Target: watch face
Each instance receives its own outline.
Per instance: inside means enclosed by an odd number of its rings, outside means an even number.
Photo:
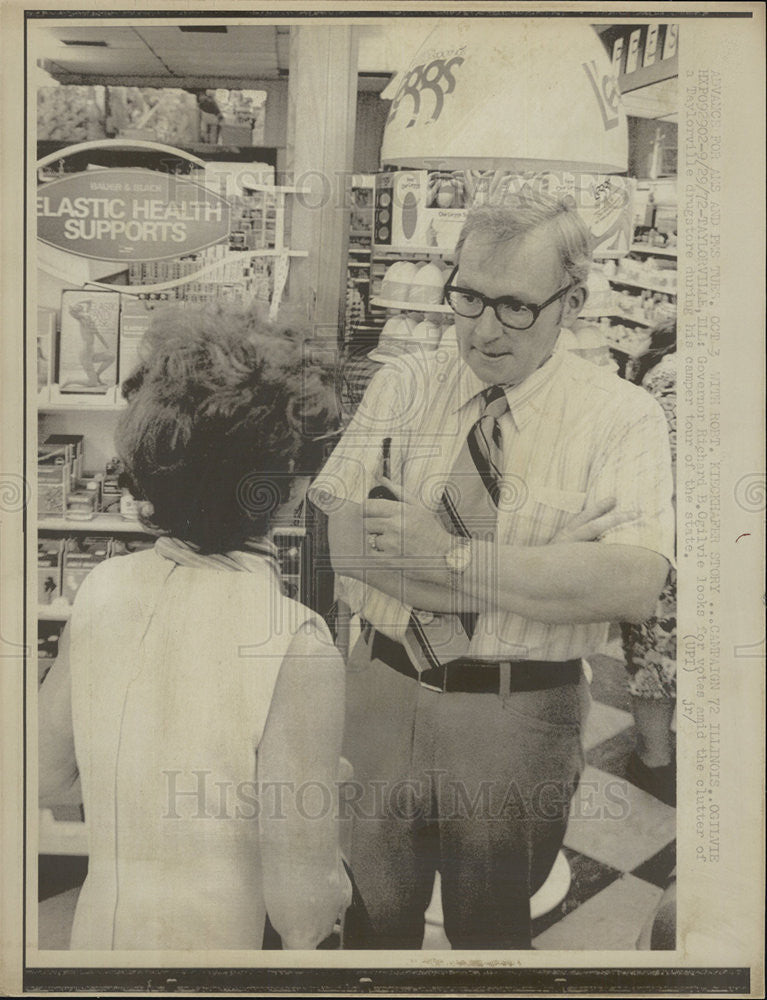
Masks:
[[[445,557],[448,566],[453,572],[462,573],[468,568],[471,560],[471,553],[470,542],[466,539],[457,539],[453,544]]]

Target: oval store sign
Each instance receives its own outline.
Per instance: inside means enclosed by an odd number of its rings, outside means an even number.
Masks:
[[[230,206],[220,196],[201,185],[175,175],[139,168],[115,169],[110,168],[72,175],[39,186],[37,197],[37,236],[44,243],[74,254],[103,261],[143,262],[174,258],[204,249],[228,238],[230,230]]]

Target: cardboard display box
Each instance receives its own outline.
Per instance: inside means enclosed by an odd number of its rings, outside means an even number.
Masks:
[[[117,292],[101,291],[67,290],[62,293],[61,326],[58,379],[60,392],[70,394],[105,395],[117,382],[117,348],[120,296]]]

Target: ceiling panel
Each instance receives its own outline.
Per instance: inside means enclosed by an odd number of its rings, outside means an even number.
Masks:
[[[142,27],[136,29],[150,49],[159,56],[172,75],[240,75],[244,73],[263,78],[278,76],[276,28],[272,26],[228,26],[227,32],[183,31],[178,26],[158,27]]]
[[[130,27],[85,27],[42,28],[33,31],[30,36],[32,54],[39,60],[52,64],[52,70],[59,79],[65,79],[67,74],[79,74],[150,75],[166,73],[163,63],[147,46],[144,40]],[[95,45],[96,42],[105,42],[106,46]],[[78,46],[77,42],[92,43]]]
[[[92,25],[74,26],[36,27],[32,29],[31,34],[41,47],[56,46],[73,52],[77,48],[63,45],[65,41],[71,42],[80,40],[88,42],[105,41],[111,47],[122,49],[128,48],[141,49],[145,48],[145,43],[132,26],[124,26],[120,27],[101,25],[96,22]]]
[[[68,51],[54,55],[43,63],[61,82],[67,82],[67,77],[85,75],[122,77],[127,76],[165,76],[167,72],[161,62],[151,52],[140,50],[100,50],[86,49],[74,55]],[[105,51],[110,54],[105,58]]]
[[[80,26],[58,25],[33,28],[33,56],[49,66],[55,76],[65,82],[67,77],[87,76],[90,82],[108,82],[108,77],[155,77],[159,86],[162,80],[211,78],[270,79],[289,69],[290,29],[288,25],[226,25],[226,32],[182,31],[179,25],[154,25],[137,22],[135,26],[108,26],[95,22]],[[434,20],[417,18],[407,22],[358,25],[359,72],[385,76],[407,65],[413,53],[434,26]],[[64,41],[105,42],[107,47],[88,45],[64,45]],[[365,88],[380,90],[386,80],[365,83]],[[183,27],[188,28],[195,26],[184,20]]]
[[[36,29],[32,41],[33,56],[49,64],[52,72],[64,82],[68,74],[110,77],[151,76],[172,79],[183,77],[245,77],[266,79],[278,77],[280,68],[287,69],[288,47],[283,31],[274,26],[227,26],[227,32],[181,31],[179,26],[140,26],[109,27],[97,25],[49,27]],[[83,42],[92,44],[75,45],[64,42]],[[106,46],[94,45],[95,42],[105,42]]]
[[[199,51],[195,52],[174,53],[165,51],[162,59],[172,77],[193,77],[197,76],[248,77],[255,79],[265,79],[276,78],[279,74],[274,51],[268,56],[253,52],[240,53],[236,52],[228,53],[225,57],[220,53]]]

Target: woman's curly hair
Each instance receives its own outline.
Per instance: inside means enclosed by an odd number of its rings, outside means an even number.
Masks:
[[[265,534],[274,510],[288,498],[295,464],[305,462],[317,434],[332,428],[337,410],[330,372],[305,361],[305,337],[294,328],[272,326],[254,313],[228,305],[169,308],[156,315],[142,344],[142,361],[121,387],[128,404],[118,423],[115,441],[135,497],[150,501],[154,512],[145,520],[151,527],[193,543],[204,552],[223,552],[239,548],[245,540]]]

